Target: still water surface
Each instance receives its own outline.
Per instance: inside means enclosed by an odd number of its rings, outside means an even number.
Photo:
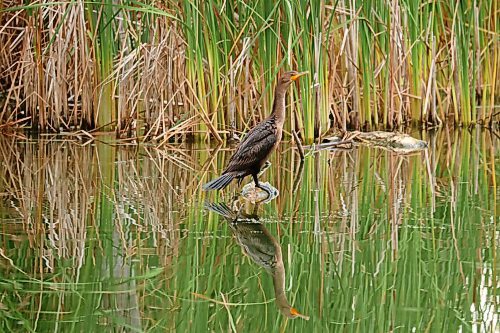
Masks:
[[[465,131],[416,134],[431,145],[426,151],[403,156],[383,149],[360,147],[347,151],[322,151],[310,154],[302,164],[294,147],[285,143],[271,160],[272,166],[260,177],[281,191],[278,197],[266,204],[254,205],[236,196],[236,184],[222,193],[202,193],[201,185],[222,170],[231,153],[231,146],[179,145],[159,148],[118,145],[103,137],[93,142],[60,140],[52,138],[18,139],[0,137],[0,331],[73,332],[165,332],[227,332],[495,332],[499,324],[498,226],[500,157],[499,141],[492,132]],[[285,315],[287,302],[305,316],[291,320]]]

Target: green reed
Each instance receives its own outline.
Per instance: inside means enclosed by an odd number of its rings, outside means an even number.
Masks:
[[[116,109],[114,95],[115,89],[111,74],[113,70],[113,62],[116,52],[115,39],[115,35],[118,31],[117,27],[112,27],[115,23],[115,18],[120,17],[118,14],[119,9],[113,7],[113,2],[108,0],[99,5],[89,6],[93,10],[88,14],[92,15],[89,21],[94,23],[93,31],[95,40],[94,41],[96,60],[98,64],[98,75],[97,80],[103,86],[100,90],[99,103],[99,110],[97,122],[103,130],[107,130],[111,129],[110,125],[113,124],[116,118]]]
[[[201,134],[204,140],[214,137],[219,142],[226,135],[246,130],[271,112],[273,87],[278,73],[290,69],[307,70],[311,73],[289,94],[290,116],[285,127],[287,134],[296,129],[306,139],[317,138],[331,127],[365,129],[400,127],[412,122],[425,126],[440,126],[450,119],[458,125],[481,124],[491,126],[498,122],[495,99],[498,95],[498,6],[496,1],[401,2],[344,0],[313,3],[301,0],[268,2],[262,0],[233,2],[185,0],[181,3],[170,1],[155,6],[136,1],[67,3],[43,2],[29,5],[5,7],[2,11],[2,35],[4,59],[8,59],[3,76],[2,88],[6,91],[0,116],[1,124],[11,124],[24,113],[31,118],[24,123],[46,131],[59,131],[77,127],[115,129],[128,135],[166,141],[185,135]],[[34,30],[26,29],[18,36],[17,30],[33,25]],[[11,18],[15,15],[22,17],[21,22]]]

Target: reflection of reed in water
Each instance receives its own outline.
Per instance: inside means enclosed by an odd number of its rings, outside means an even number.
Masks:
[[[82,147],[68,141],[62,141],[39,139],[36,143],[0,137],[0,160],[2,164],[0,172],[0,196],[8,199],[0,203],[0,212],[8,212],[9,219],[8,233],[21,243],[25,236],[29,241],[30,247],[23,255],[28,258],[32,257],[36,260],[36,264],[23,267],[24,271],[37,273],[57,271],[59,258],[72,260],[71,269],[75,275],[82,266],[85,258],[85,244],[88,226],[93,220],[89,213],[93,211],[92,194],[95,193],[96,185],[92,176],[96,170],[93,166],[94,152],[90,145]],[[10,256],[22,255],[17,252],[19,243],[6,249]]]
[[[265,269],[272,275],[275,295],[276,299],[276,303],[281,313],[287,317],[293,319],[299,317],[307,320],[310,318],[302,314],[290,305],[286,297],[285,290],[285,273],[280,244],[275,239],[258,219],[256,212],[258,206],[254,206],[254,212],[251,214],[245,214],[239,211],[233,211],[224,203],[206,203],[206,208],[223,216],[227,221],[239,244],[247,255],[257,264]]]

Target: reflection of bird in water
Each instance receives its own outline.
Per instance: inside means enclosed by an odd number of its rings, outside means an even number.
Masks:
[[[259,184],[258,175],[262,167],[270,155],[276,148],[281,141],[283,125],[285,118],[285,96],[288,88],[295,80],[308,72],[299,73],[295,71],[285,72],[279,79],[276,86],[273,106],[271,115],[249,131],[245,137],[240,143],[221,176],[207,183],[203,187],[204,190],[213,190],[226,188],[233,179],[237,178],[239,185],[245,176],[252,175],[256,187],[269,192],[265,187]]]
[[[255,208],[253,213],[248,215],[233,211],[224,203],[206,203],[206,208],[223,216],[229,224],[239,244],[247,255],[257,264],[265,269],[272,275],[273,280],[276,303],[281,313],[287,317],[292,319],[298,317],[308,320],[310,318],[300,313],[288,303],[285,292],[285,273],[280,244],[275,239],[258,219]]]

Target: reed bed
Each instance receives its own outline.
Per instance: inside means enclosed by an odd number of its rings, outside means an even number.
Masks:
[[[400,128],[412,122],[426,128],[445,124],[494,126],[498,123],[499,69],[499,3],[493,0],[458,2],[373,1],[365,2],[349,0],[311,2],[299,0],[269,2],[261,0],[248,1],[168,1],[151,4],[133,1],[75,2],[52,2],[41,0],[26,5],[16,0],[4,1],[0,14],[0,123],[15,127],[26,126],[42,131],[58,132],[79,129],[115,130],[120,137],[139,137],[146,140],[171,141],[195,135],[220,141],[247,129],[270,112],[275,77],[281,71],[292,68],[311,72],[290,95],[291,114],[286,125],[287,132],[298,131],[303,138],[312,139],[332,128],[349,129]]]
[[[411,155],[400,155],[382,149],[360,148],[350,151],[323,151],[308,155],[303,162],[293,146],[284,144],[272,159],[273,166],[262,175],[262,181],[269,181],[281,191],[272,203],[258,207],[258,213],[265,226],[281,245],[286,273],[287,296],[294,306],[311,317],[311,321],[287,320],[276,310],[271,278],[242,253],[225,222],[219,216],[202,210],[205,200],[231,202],[234,186],[223,192],[207,194],[201,191],[200,184],[218,172],[230,156],[230,148],[222,146],[170,146],[160,150],[153,147],[117,146],[100,142],[89,143],[49,140],[34,142],[27,139],[0,138],[0,216],[2,228],[0,235],[0,293],[1,297],[0,328],[10,331],[75,331],[108,329],[138,331],[178,330],[183,331],[219,330],[240,331],[388,331],[392,329],[424,331],[479,331],[494,332],[498,324],[498,194],[498,139],[488,131],[451,131],[412,133],[430,142],[429,150]]]

